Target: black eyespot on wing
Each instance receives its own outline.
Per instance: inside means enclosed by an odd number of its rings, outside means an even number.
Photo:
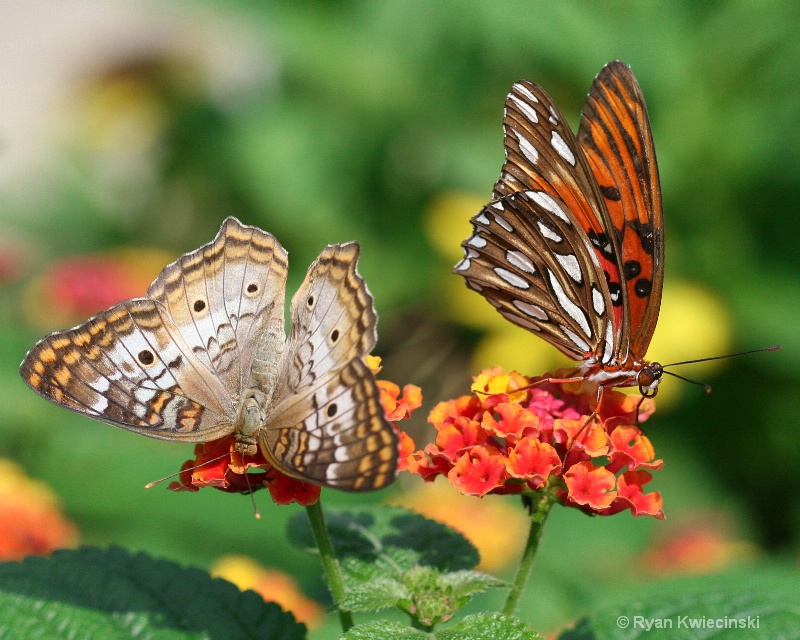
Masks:
[[[327,417],[331,418],[335,416],[338,410],[336,403],[332,403],[328,405],[326,412]]]
[[[259,287],[256,283],[250,283],[247,287],[246,291],[252,294],[257,292]]]
[[[146,366],[152,365],[155,361],[155,356],[153,352],[146,349],[139,352],[137,356],[138,361],[143,365]]]
[[[339,338],[340,333],[338,329],[334,329],[330,336],[333,343],[334,342],[335,343]]]
[[[621,198],[619,190],[615,187],[611,186],[600,186],[600,190],[605,199],[613,201],[620,201]]]
[[[307,305],[309,308],[313,306],[314,302],[314,296],[309,296],[307,300]]]
[[[204,300],[200,299],[199,299],[194,302],[193,307],[194,311],[198,313],[202,311],[206,308],[206,304]]]
[[[641,265],[638,261],[634,260],[629,260],[624,263],[623,268],[623,272],[626,280],[632,280],[636,278],[641,272]]]
[[[635,293],[638,297],[643,298],[647,297],[651,294],[652,288],[652,283],[649,279],[641,278],[635,283],[634,290]]]
[[[640,241],[642,248],[648,255],[653,256],[655,247],[654,244],[654,230],[652,226],[644,224],[638,221],[631,221],[627,223],[629,227],[633,229]]]

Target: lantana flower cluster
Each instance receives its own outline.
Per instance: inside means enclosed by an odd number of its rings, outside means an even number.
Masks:
[[[304,506],[314,504],[319,499],[321,486],[285,475],[273,466],[260,450],[254,456],[245,456],[235,450],[236,440],[233,435],[217,440],[198,444],[195,448],[195,458],[184,463],[178,481],[170,484],[169,489],[176,491],[197,491],[203,487],[211,487],[231,493],[248,493],[267,487],[273,501],[281,506],[295,502]],[[399,420],[407,419],[422,403],[421,389],[414,385],[406,385],[402,390],[395,383],[384,380],[376,380],[380,393],[380,399],[386,419],[393,424],[400,437],[398,456],[401,462],[413,449],[413,442],[404,437],[395,424]],[[381,369],[380,358],[368,356],[365,361],[376,375]],[[264,473],[246,475],[250,470],[260,470]],[[398,470],[404,469],[404,465],[398,464]]]
[[[597,385],[592,383],[551,383],[550,376],[529,378],[496,367],[479,373],[472,386],[473,394],[440,403],[433,408],[427,420],[437,429],[436,441],[409,455],[406,463],[409,471],[430,482],[443,474],[460,493],[477,496],[548,491],[564,504],[598,515],[610,515],[629,509],[633,515],[648,515],[663,519],[661,494],[657,492],[645,493],[644,486],[653,479],[650,471],[660,469],[664,462],[655,459],[654,449],[638,425],[649,417],[656,405],[650,400],[604,388],[600,405],[596,409]],[[556,371],[554,378],[563,377],[568,373]]]

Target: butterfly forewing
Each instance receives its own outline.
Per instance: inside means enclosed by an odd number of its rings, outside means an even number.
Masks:
[[[238,394],[250,384],[253,363],[260,339],[265,340],[265,353],[279,353],[284,339],[284,298],[288,264],[287,253],[273,236],[255,227],[243,225],[230,216],[224,221],[218,234],[213,241],[183,256],[165,268],[148,290],[148,297],[162,303],[181,332],[193,345],[193,351],[217,376],[226,387]],[[274,363],[268,363],[265,368],[274,370]],[[274,378],[262,384],[274,384]]]
[[[454,267],[456,272],[465,277],[469,286],[480,292],[509,320],[540,335],[573,359],[581,360],[593,355],[606,362],[613,351],[613,325],[606,311],[611,305],[602,271],[587,238],[563,204],[541,192],[523,191],[506,196],[493,202],[472,219],[475,233],[462,244],[466,257]]]
[[[60,406],[117,426],[158,438],[197,442],[217,438],[232,433],[236,409],[233,397],[200,359],[196,357],[160,303],[145,298],[122,302],[73,329],[52,334],[38,343],[28,352],[20,368],[21,376],[33,390]]]
[[[637,358],[644,356],[655,328],[659,311],[663,278],[664,240],[660,184],[652,135],[643,94],[629,67],[617,61],[608,64],[595,79],[583,110],[578,137],[601,192],[621,249],[621,272],[630,311],[630,350]]]
[[[527,189],[545,192],[563,202],[590,240],[605,273],[613,305],[615,327],[618,331],[623,322],[624,303],[618,263],[619,248],[615,237],[606,232],[608,215],[604,208],[601,195],[582,151],[564,116],[544,89],[536,84],[522,80],[514,85],[506,100],[503,125],[506,161],[493,191],[493,198]]]
[[[292,330],[281,360],[279,382],[262,433],[263,447],[287,473],[327,485],[349,490],[364,490],[383,487],[394,479],[397,457],[397,437],[393,427],[385,419],[380,402],[380,394],[373,375],[362,360],[374,346],[377,317],[374,310],[372,297],[356,268],[359,249],[356,243],[328,246],[309,268],[305,281],[293,298],[291,308]]]

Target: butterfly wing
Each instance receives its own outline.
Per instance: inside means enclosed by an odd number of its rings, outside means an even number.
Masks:
[[[268,394],[273,386],[277,364],[285,338],[284,319],[285,289],[288,264],[287,253],[274,236],[255,227],[244,225],[230,216],[223,223],[219,232],[213,241],[183,256],[165,268],[148,290],[148,297],[162,303],[194,354],[221,382],[235,396],[253,384],[251,378],[256,376],[260,388]],[[257,352],[260,356],[254,368]]]
[[[34,391],[63,408],[148,436],[171,440],[202,441],[224,436],[233,431],[234,400],[223,385],[194,353],[161,304],[150,299],[134,299],[117,305],[70,330],[51,334],[39,342],[28,352],[20,367],[21,377]]]
[[[563,115],[545,90],[537,84],[521,81],[514,85],[506,100],[503,125],[506,159],[500,177],[493,190],[493,198],[525,190],[540,191],[561,202],[590,241],[604,276],[604,297],[610,298],[612,305],[609,314],[613,317],[615,334],[615,352],[627,352],[628,334],[625,297],[619,266],[620,249],[617,237],[609,231],[610,219],[597,184],[582,150]]]
[[[371,295],[356,268],[359,248],[355,243],[327,247],[309,268],[305,281],[293,298],[291,306],[292,329],[284,351],[277,385],[260,438],[261,447],[283,472],[321,484],[345,490],[371,490],[387,485],[394,480],[397,460],[397,436],[392,425],[386,421],[374,377],[362,359],[375,345],[377,319]]]
[[[469,287],[479,292],[508,320],[539,335],[573,359],[580,360],[595,356],[605,364],[611,360],[614,350],[614,327],[607,310],[611,304],[602,269],[588,237],[578,225],[578,221],[566,205],[543,192],[530,190],[513,193],[491,203],[472,219],[474,234],[462,243],[465,256],[455,267],[455,272],[463,276]]]
[[[663,279],[664,241],[660,185],[654,145],[644,98],[637,81],[627,65],[616,61],[607,64],[594,81],[582,113],[578,139],[598,184],[621,248],[622,280],[630,311],[631,338],[630,350],[638,359],[644,356],[655,328],[659,312]]]

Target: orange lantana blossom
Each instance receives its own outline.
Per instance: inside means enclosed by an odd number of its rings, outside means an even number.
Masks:
[[[611,515],[628,509],[636,516],[647,515],[663,519],[662,500],[659,492],[645,493],[644,486],[653,479],[650,471],[660,469],[664,462],[655,459],[653,446],[637,425],[648,418],[655,406],[652,400],[628,395],[609,389],[604,390],[600,406],[595,408],[598,386],[588,382],[558,384],[547,382],[548,378],[567,377],[568,371],[556,371],[556,375],[530,378],[496,367],[479,373],[472,386],[473,394],[440,403],[433,408],[428,419],[438,432],[435,442],[409,455],[406,462],[408,470],[429,482],[443,474],[457,490],[468,495],[504,494],[548,491],[564,504],[598,515]]]
[[[197,491],[203,487],[212,487],[223,491],[235,493],[249,493],[267,487],[273,501],[281,506],[295,502],[304,506],[314,504],[319,499],[321,486],[285,475],[272,465],[260,449],[254,456],[245,456],[235,450],[236,440],[234,436],[228,436],[217,440],[198,444],[195,448],[195,458],[184,463],[178,481],[170,484],[169,489],[176,491]],[[380,399],[386,419],[391,422],[399,435],[398,457],[398,470],[403,470],[405,459],[413,450],[413,442],[401,433],[395,423],[410,416],[422,403],[421,389],[414,385],[406,385],[402,390],[395,383],[383,380],[376,380],[380,393]],[[374,374],[381,370],[380,358],[369,356],[365,359]],[[247,475],[249,470],[261,470],[261,473]]]

